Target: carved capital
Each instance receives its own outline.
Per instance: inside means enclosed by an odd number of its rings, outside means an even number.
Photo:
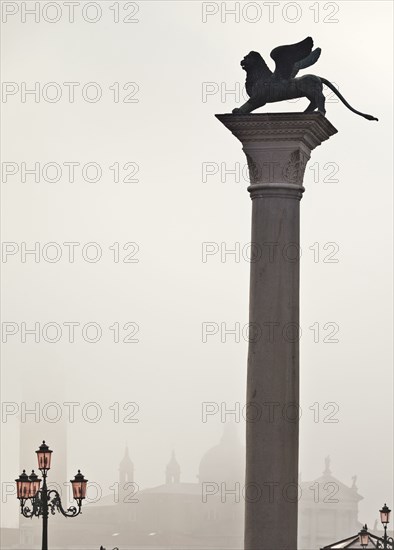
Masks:
[[[247,160],[251,185],[258,184],[281,182],[302,185],[303,178],[306,165],[310,157],[306,151],[301,148],[277,147],[250,148],[246,146],[243,149],[245,153]]]
[[[267,196],[280,196],[300,199],[304,190],[303,181],[306,166],[312,150],[337,131],[325,117],[319,113],[276,113],[274,114],[223,115],[216,115],[219,120],[241,141],[248,163],[251,184],[248,188],[252,198]]]
[[[295,149],[290,155],[290,157],[284,166],[283,165],[282,173],[284,180],[289,183],[302,185],[306,165],[310,157],[305,152],[300,149]]]

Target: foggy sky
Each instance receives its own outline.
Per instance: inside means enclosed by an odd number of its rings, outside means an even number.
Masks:
[[[296,42],[311,34],[323,54],[312,72],[334,81],[353,107],[379,117],[379,123],[369,122],[347,110],[340,102],[327,102],[327,117],[340,132],[313,152],[305,174],[305,193],[301,203],[301,410],[300,468],[303,480],[317,478],[324,468],[324,456],[331,455],[333,475],[348,485],[356,473],[361,500],[359,520],[372,525],[382,504],[392,501],[391,306],[392,88],[390,70],[392,4],[388,2],[338,2],[337,23],[323,22],[330,10],[320,12],[318,23],[311,2],[299,2],[302,14],[297,23],[284,20],[282,2],[270,23],[266,5],[258,24],[214,14],[203,24],[201,2],[141,2],[136,23],[114,23],[114,12],[102,1],[103,18],[96,23],[85,22],[77,9],[74,23],[68,23],[65,10],[59,23],[23,21],[18,13],[3,25],[3,81],[28,85],[58,82],[64,95],[56,104],[29,96],[23,104],[20,90],[3,102],[3,161],[41,165],[54,161],[64,168],[60,182],[21,180],[20,173],[3,182],[2,241],[17,243],[19,251],[3,260],[2,319],[18,325],[18,333],[9,337],[2,351],[2,401],[20,404],[59,402],[68,433],[67,475],[74,475],[77,468],[107,489],[118,477],[118,465],[128,444],[137,482],[143,487],[163,484],[165,467],[175,449],[183,481],[195,482],[202,454],[219,441],[223,428],[219,413],[202,422],[202,402],[218,403],[221,410],[245,405],[247,340],[229,336],[223,344],[219,333],[202,341],[202,323],[244,327],[248,322],[249,263],[241,254],[238,263],[230,253],[223,263],[219,252],[202,261],[202,242],[217,243],[220,252],[250,243],[251,205],[244,178],[237,182],[230,174],[223,183],[218,173],[202,181],[203,163],[246,165],[240,145],[213,116],[228,111],[243,102],[225,91],[244,85],[244,74],[238,62],[251,50],[258,50],[273,69],[268,53],[277,45]],[[19,464],[19,420],[15,414],[2,423],[2,480],[13,480],[23,467],[35,467],[34,446],[31,450],[31,464]],[[58,323],[63,329],[58,343],[35,342],[31,335],[22,343],[21,324],[48,323]],[[74,183],[69,181],[64,162],[99,163],[104,173],[99,182],[84,181],[78,167]],[[35,244],[58,243],[63,255],[57,263],[21,255],[22,242],[30,249]],[[114,182],[113,164],[138,163],[138,182]],[[93,322],[101,326],[103,337],[96,343],[84,342],[80,327]],[[16,526],[19,511],[15,497],[3,507],[3,526]],[[101,100],[89,104],[80,94],[87,82],[96,82],[104,93]],[[122,99],[134,88],[122,89],[126,82],[138,83],[137,103],[113,102],[117,81]],[[85,243],[97,243],[103,257],[95,263],[84,260],[81,251]],[[304,110],[307,100],[265,106],[264,111]],[[137,343],[114,343],[115,323],[119,323],[121,340],[138,325]],[[95,423],[82,417],[82,408],[93,401],[103,416]],[[325,323],[339,325],[338,343],[323,343]],[[124,243],[138,243],[137,263],[124,263]],[[338,404],[337,423],[324,423],[327,402]],[[336,243],[338,263],[326,263],[326,243]],[[38,444],[45,436],[47,422],[43,417],[33,426]],[[121,421],[131,410],[127,403],[138,404],[137,423]],[[74,104],[67,101],[65,82],[77,82]],[[74,264],[66,260],[66,242],[77,242]],[[336,182],[322,181],[330,172],[329,162],[338,166]],[[71,423],[64,402],[76,402],[75,421]],[[70,344],[66,323],[76,322],[75,342]],[[321,326],[320,341],[316,344],[311,325]],[[119,243],[121,262],[114,262],[114,243]],[[208,82],[217,93],[202,97]],[[241,418],[238,429],[241,438],[245,427]],[[311,407],[321,411],[318,423]],[[315,263],[316,243],[321,254]]]

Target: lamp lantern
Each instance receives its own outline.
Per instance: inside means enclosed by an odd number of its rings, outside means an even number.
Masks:
[[[41,471],[46,473],[50,468],[51,464],[51,456],[52,452],[46,444],[44,440],[41,445],[37,451],[35,452],[37,453],[38,467]]]
[[[79,500],[85,499],[86,495],[86,491],[87,485],[88,480],[84,478],[84,477],[80,470],[77,471],[79,472],[75,475],[74,480],[70,480],[70,481],[72,485],[73,495],[74,499]]]
[[[17,498],[20,499],[24,499],[29,498],[30,492],[30,488],[31,482],[25,470],[23,470],[18,479],[14,480],[16,481],[17,489]]]
[[[387,525],[389,523],[390,519],[390,514],[391,510],[387,507],[386,502],[380,511],[379,510],[380,514],[381,522],[383,525]]]
[[[38,478],[37,473],[36,475],[33,469],[30,476],[29,475],[30,485],[30,489],[29,498],[34,498],[37,494],[40,488],[41,479]]]

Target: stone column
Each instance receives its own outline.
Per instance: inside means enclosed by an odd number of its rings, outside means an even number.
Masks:
[[[338,131],[321,113],[277,113],[279,114],[215,115],[241,141],[248,163],[250,179],[249,191],[252,201],[252,247],[249,320],[250,324],[247,383],[246,472],[245,493],[245,550],[297,550],[299,412],[299,204],[304,190],[303,175],[312,150]]]

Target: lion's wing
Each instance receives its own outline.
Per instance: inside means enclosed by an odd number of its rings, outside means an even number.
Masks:
[[[320,56],[321,52],[321,48],[316,48],[305,58],[300,61],[295,63],[293,66],[293,70],[290,78],[294,78],[300,70],[304,69],[316,63]]]
[[[307,38],[296,44],[280,46],[272,50],[271,57],[275,62],[276,66],[274,74],[274,78],[287,79],[291,78],[294,71],[294,66],[306,58],[311,54],[313,46],[313,41],[311,37],[307,37]]]

